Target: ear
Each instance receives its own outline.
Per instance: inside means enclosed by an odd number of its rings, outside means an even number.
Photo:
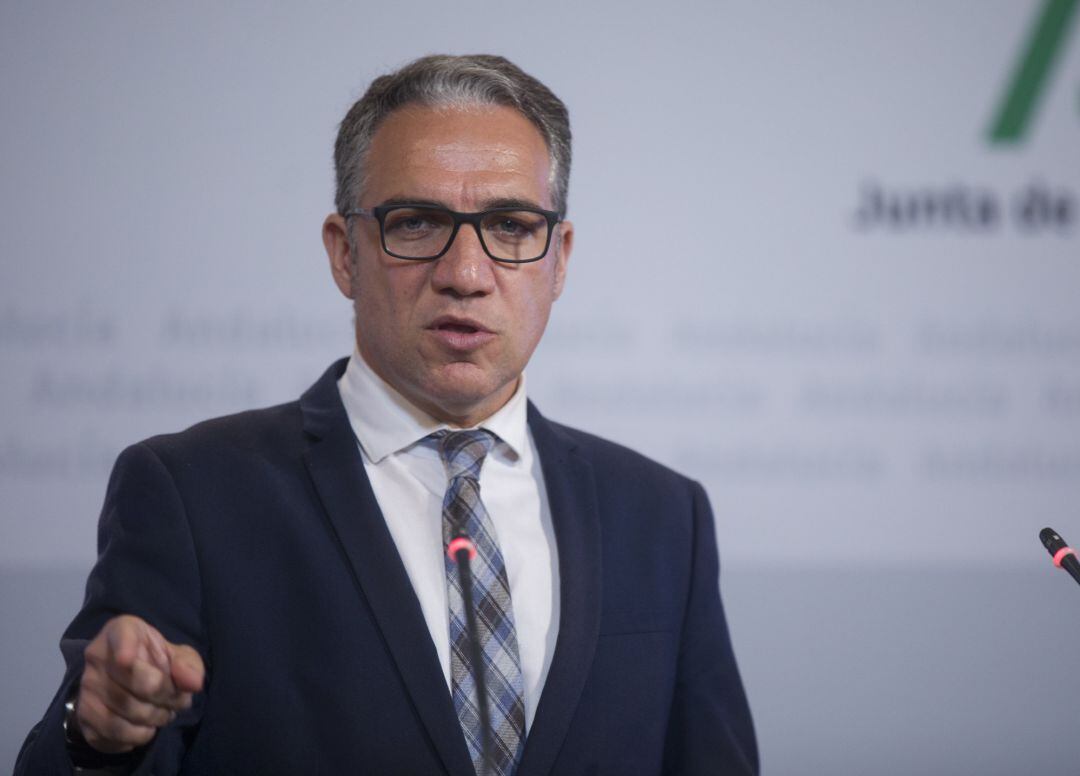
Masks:
[[[355,298],[356,290],[353,285],[352,253],[348,237],[348,227],[344,218],[336,213],[332,213],[325,219],[322,229],[322,236],[324,245],[330,264],[331,271],[335,282],[342,294],[350,299]]]
[[[562,221],[556,227],[556,231],[553,237],[555,265],[553,281],[553,300],[558,298],[563,290],[567,267],[573,246],[574,228],[572,222]]]

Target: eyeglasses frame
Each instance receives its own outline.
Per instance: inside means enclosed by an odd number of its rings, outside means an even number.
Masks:
[[[497,262],[507,264],[523,264],[535,262],[544,258],[548,253],[555,226],[563,221],[561,213],[528,206],[512,206],[494,208],[475,212],[458,212],[442,206],[427,203],[397,203],[367,208],[356,208],[341,214],[346,218],[356,216],[372,218],[379,223],[381,249],[390,256],[406,261],[434,261],[446,254],[453,245],[461,225],[467,223],[473,226],[481,246],[488,257]],[[453,219],[453,228],[445,247],[436,255],[423,257],[405,256],[389,250],[386,244],[385,229],[384,225],[387,214],[394,210],[410,208],[432,210],[448,214]],[[547,236],[543,251],[539,256],[529,259],[507,259],[494,256],[486,244],[481,229],[481,220],[486,216],[499,213],[521,212],[523,211],[542,215],[547,223]]]

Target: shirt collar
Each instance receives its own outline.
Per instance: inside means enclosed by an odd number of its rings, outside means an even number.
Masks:
[[[372,463],[378,463],[390,455],[408,448],[437,430],[454,428],[435,419],[417,407],[375,373],[356,350],[350,358],[345,371],[338,381],[338,388],[353,431],[364,453]],[[477,426],[492,432],[509,448],[507,452],[512,459],[519,460],[527,445],[527,405],[524,374],[521,374],[516,391],[503,406]]]

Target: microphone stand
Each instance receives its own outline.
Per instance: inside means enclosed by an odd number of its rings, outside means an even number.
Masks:
[[[459,532],[448,545],[448,553],[457,565],[459,580],[463,598],[470,657],[473,668],[474,681],[477,692],[478,712],[480,719],[480,738],[483,769],[479,776],[485,776],[492,771],[492,733],[486,684],[485,666],[479,636],[473,593],[473,579],[470,560],[476,555],[475,546],[469,537]]]

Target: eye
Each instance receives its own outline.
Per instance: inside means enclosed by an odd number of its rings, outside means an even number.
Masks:
[[[389,230],[414,231],[431,226],[431,220],[419,214],[399,214],[395,213],[387,217],[385,226]]]
[[[402,238],[415,238],[431,235],[447,228],[448,224],[448,217],[443,212],[412,208],[402,208],[391,211],[386,215],[384,223],[384,230],[386,234]]]
[[[506,236],[512,236],[519,235],[528,231],[526,226],[508,217],[502,219],[495,224],[495,229]]]
[[[543,229],[546,225],[545,219],[537,214],[527,211],[511,211],[505,212],[492,213],[484,224],[485,232],[497,239],[504,241],[519,241],[531,238]]]
[[[413,230],[423,228],[428,222],[419,216],[412,216],[401,219],[396,225],[395,227],[406,230]]]

